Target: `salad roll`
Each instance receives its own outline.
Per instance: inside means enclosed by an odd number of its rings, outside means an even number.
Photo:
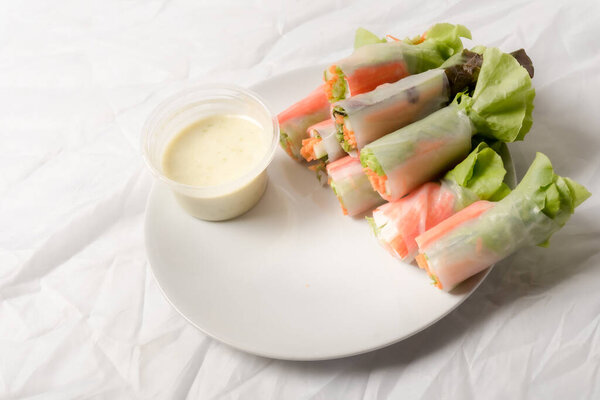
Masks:
[[[306,97],[288,108],[282,112],[277,116],[280,127],[280,145],[294,160],[302,160],[301,152],[302,144],[302,140],[307,138],[307,129],[311,126],[330,117],[330,105],[325,90],[324,85],[321,85]]]
[[[354,54],[338,63],[353,71],[350,75],[351,87],[356,89],[352,94],[361,93],[371,90],[383,83],[394,82],[408,75],[437,67],[454,54],[463,49],[460,37],[470,37],[470,32],[462,25],[438,24],[432,27],[425,37],[413,41],[407,40],[400,42],[388,42],[363,29],[357,29]],[[278,115],[281,135],[280,142],[283,149],[295,160],[301,160],[302,141],[308,137],[306,128],[329,117],[330,107],[329,101],[341,100],[351,95],[351,90],[346,90],[346,79],[340,69],[341,78],[337,84],[335,83],[340,77],[337,73],[329,77],[325,74],[326,83],[320,86],[307,96]],[[339,69],[334,66],[333,70]]]
[[[408,195],[396,201],[384,204],[373,211],[373,217],[368,219],[375,235],[384,248],[396,257],[404,261],[410,261],[417,255],[418,248],[415,238],[467,206],[479,200],[500,200],[509,193],[510,189],[504,181],[506,170],[500,153],[508,154],[505,144],[500,142],[494,145],[498,152],[482,141],[470,154],[467,158],[446,174],[440,181],[425,183]]]
[[[387,134],[412,123],[442,108],[458,93],[474,85],[477,79],[482,62],[482,55],[468,50],[464,50],[448,59],[440,68],[409,76],[394,83],[384,84],[370,92],[362,94],[334,103],[332,107],[332,112],[337,128],[337,138],[344,150],[352,155],[356,155],[356,151],[361,149],[367,144]]]
[[[366,175],[363,170],[359,160],[349,156],[347,156],[327,165],[326,169],[329,176],[329,183],[340,203],[344,215],[355,216],[368,211],[376,207],[385,201],[373,190]]]
[[[469,31],[465,26],[442,23],[433,26],[422,36],[415,40],[393,41],[389,42],[368,36],[365,44],[359,43],[355,44],[356,49],[353,54],[337,62],[325,70],[325,77],[327,94],[330,101],[335,102],[359,94],[368,92],[385,83],[395,82],[409,75],[416,74],[438,67],[444,63],[448,58],[462,50],[461,37],[472,38]],[[357,31],[357,42],[361,39]],[[363,31],[365,36],[370,34]]]
[[[422,184],[435,178],[465,158],[471,149],[471,138],[476,132],[487,138],[504,142],[521,141],[532,126],[533,99],[535,94],[528,71],[513,57],[495,48],[488,48],[482,51],[483,61],[472,96],[462,92],[457,94],[452,104],[435,112],[424,118],[387,135],[365,146],[360,152],[361,162],[373,187],[386,200],[395,202]]]
[[[308,138],[302,141],[301,155],[308,162],[319,160],[326,164],[334,161],[346,155],[336,139],[336,128],[333,119],[327,119],[308,128]]]
[[[535,160],[518,186],[499,202],[477,201],[415,238],[419,248],[419,254],[416,258],[420,267],[425,269],[437,287],[446,291],[450,291],[461,282],[526,246],[533,245],[547,246],[551,236],[563,226],[574,212],[575,208],[591,195],[581,184],[555,174],[549,159],[541,153],[537,153]]]

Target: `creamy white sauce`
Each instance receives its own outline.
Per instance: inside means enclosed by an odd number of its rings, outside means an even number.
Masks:
[[[218,114],[201,119],[184,129],[173,138],[164,151],[162,161],[164,174],[172,180],[189,185],[205,187],[231,182],[241,177],[252,169],[263,158],[268,147],[267,138],[262,128],[251,119],[236,115]]]
[[[177,134],[166,146],[162,158],[163,173],[172,180],[199,188],[209,188],[232,182],[250,172],[265,156],[269,149],[269,144],[272,140],[273,132],[266,130],[253,120],[244,116],[223,114],[218,114],[198,120]],[[267,184],[267,174],[264,170],[255,176],[239,180],[239,184],[229,188],[225,191],[219,190],[213,194],[201,193],[193,188],[175,188],[174,193],[181,206],[190,214],[198,218],[215,221],[233,218],[244,213],[254,206],[262,196]]]

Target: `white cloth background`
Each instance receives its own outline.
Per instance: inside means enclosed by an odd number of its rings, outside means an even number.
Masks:
[[[0,11],[0,398],[73,399],[89,398],[226,399],[411,399],[600,398],[600,22],[600,4],[596,1],[418,1],[179,1],[3,1]],[[150,111],[168,92],[199,82],[230,82],[247,85],[291,69],[334,60],[350,52],[355,27],[402,36],[418,34],[434,22],[465,23],[477,41],[509,50],[525,47],[535,63],[537,93],[534,126],[526,141],[511,146],[520,177],[538,150],[551,157],[557,171],[584,183],[594,195],[553,239],[549,249],[527,249],[500,263],[470,299],[436,325],[394,346],[360,356],[324,362],[288,362],[265,359],[231,349],[197,331],[169,306],[151,275],[144,250],[143,233],[144,206],[153,180],[141,161],[139,145],[141,127]]]

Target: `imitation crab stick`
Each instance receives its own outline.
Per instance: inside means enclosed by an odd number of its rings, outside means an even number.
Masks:
[[[483,201],[478,201],[466,207],[462,211],[451,216],[437,224],[431,229],[418,236],[419,238],[419,243],[421,247],[425,248],[448,232],[449,232],[468,221],[476,218],[493,206],[493,202]]]
[[[463,93],[458,94],[452,104],[433,113],[422,119],[384,136],[366,145],[360,152],[360,157],[363,167],[368,170],[374,188],[388,201],[396,201],[412,191],[422,184],[435,178],[461,161],[468,153],[471,147],[471,138],[475,133],[504,142],[522,140],[531,127],[534,92],[528,71],[513,57],[495,48],[488,48],[483,51],[483,60],[474,90],[470,96]],[[385,185],[381,185],[382,179],[374,179],[375,175],[385,178]]]
[[[422,240],[428,241],[425,231],[443,222],[457,212],[478,200],[500,200],[511,191],[504,182],[506,171],[502,157],[498,152],[508,156],[506,145],[502,143],[496,143],[492,149],[483,141],[470,153],[468,157],[449,172],[438,182],[428,182],[397,201],[387,203],[374,210],[370,221],[377,239],[391,254],[405,261],[410,261],[417,253],[418,248],[415,238],[422,234]]]
[[[521,248],[531,245],[547,245],[550,237],[566,223],[575,210],[590,194],[583,186],[568,178],[564,178],[555,174],[549,159],[539,152],[528,171],[518,186],[509,194],[498,202],[478,201],[470,205],[416,238],[420,253],[416,258],[419,266],[426,270],[439,288],[449,291],[464,280],[503,259]]]
[[[329,176],[329,183],[340,203],[344,214],[346,215],[355,216],[365,212],[371,210],[381,204],[383,200],[372,188],[366,176],[358,159],[347,156],[327,165],[327,172]]]
[[[325,70],[326,90],[331,101],[337,101],[352,96],[370,91],[385,83],[395,82],[409,75],[420,73],[430,69],[439,67],[446,59],[462,50],[461,37],[471,38],[470,33],[463,25],[437,24],[428,30],[423,41],[418,43],[409,40],[401,41],[392,40],[388,42],[383,40],[379,43],[370,42],[355,49],[354,53],[348,57],[338,61]]]

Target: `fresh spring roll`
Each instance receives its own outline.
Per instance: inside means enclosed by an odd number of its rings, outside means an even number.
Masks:
[[[280,145],[294,160],[302,160],[301,154],[302,140],[307,137],[307,129],[311,126],[330,117],[330,104],[327,98],[324,85],[321,85],[306,97],[285,110],[278,115],[278,119],[280,127]]]
[[[462,49],[461,37],[470,37],[469,31],[461,25],[439,24],[431,28],[427,34],[427,38],[419,39],[423,43],[415,44],[408,40],[396,43],[384,43],[373,34],[363,29],[357,29],[355,40],[355,53],[343,61],[345,65],[352,65],[352,86],[356,82],[367,88],[361,92],[372,90],[380,84],[390,82],[395,82],[408,74],[404,70],[414,73],[421,72],[439,66],[448,58]],[[325,78],[327,83],[320,86],[307,96],[278,115],[281,135],[280,142],[283,149],[294,159],[301,160],[301,154],[302,140],[307,138],[307,128],[327,118],[330,110],[328,101],[333,89],[341,84],[333,85],[337,78],[333,77]],[[344,89],[342,93],[337,93],[331,100],[336,101],[351,95],[349,90]],[[369,62],[376,65],[368,66]]]
[[[426,270],[436,286],[448,292],[462,281],[507,257],[521,248],[531,245],[546,246],[551,236],[563,226],[574,212],[575,208],[591,195],[581,184],[555,174],[549,159],[541,153],[537,153],[535,160],[518,186],[500,202],[477,201],[416,238],[420,253],[416,258],[420,267]]]
[[[396,257],[408,262],[416,256],[418,249],[415,238],[426,231],[477,200],[487,200],[496,201],[502,199],[511,191],[504,181],[506,171],[502,157],[498,153],[508,154],[505,143],[498,142],[491,147],[482,141],[470,154],[467,158],[446,174],[443,179],[437,182],[428,182],[397,201],[384,204],[373,211],[373,217],[368,219],[375,235],[384,248]]]
[[[422,184],[435,178],[465,158],[471,149],[471,137],[477,132],[488,138],[504,142],[521,141],[532,126],[533,99],[535,95],[528,72],[515,58],[495,48],[488,48],[483,51],[483,61],[472,97],[463,93],[458,94],[452,104],[433,113],[423,119],[389,134],[365,146],[360,153],[361,162],[373,186],[383,198],[389,201],[396,201]]]
[[[324,163],[332,162],[346,155],[336,139],[336,128],[332,119],[328,119],[307,128],[309,138],[302,140],[301,156],[308,162],[320,160]]]
[[[385,83],[395,82],[409,75],[416,74],[438,67],[447,59],[463,49],[461,37],[472,38],[469,31],[465,26],[442,23],[433,26],[418,40],[391,41],[387,42],[383,39],[379,40],[367,31],[358,31],[353,54],[331,65],[325,72],[326,88],[330,101],[335,102],[359,94],[368,92]],[[361,47],[359,42],[359,34],[370,35]]]
[[[327,165],[326,169],[329,176],[329,183],[341,205],[344,215],[355,216],[372,209],[383,203],[384,200],[373,190],[366,175],[363,170],[359,160],[349,156],[347,156]]]
[[[332,114],[336,123],[337,139],[343,149],[351,155],[357,156],[356,151],[387,134],[421,119],[446,105],[458,93],[475,85],[482,62],[482,55],[468,50],[463,50],[446,61],[441,67],[410,76],[393,83],[384,84],[369,92],[357,95],[337,102],[332,105]]]

